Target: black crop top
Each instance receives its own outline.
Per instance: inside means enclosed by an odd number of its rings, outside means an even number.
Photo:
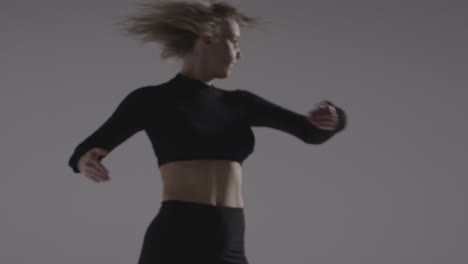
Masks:
[[[338,112],[339,124],[335,130],[322,130],[310,123],[305,116],[284,108],[249,91],[241,89],[228,91],[205,83],[182,74],[178,72],[170,81],[161,84],[145,86],[133,90],[120,102],[115,110],[105,122],[75,148],[68,163],[75,173],[79,172],[77,165],[79,158],[90,149],[97,147],[111,151],[134,134],[140,131],[145,131],[152,145],[159,166],[172,161],[183,160],[215,159],[220,160],[232,160],[241,163],[254,151],[255,138],[251,127],[268,127],[280,130],[295,136],[304,142],[310,144],[320,144],[326,141],[336,133],[344,129],[346,122],[345,112],[340,108],[335,106]]]

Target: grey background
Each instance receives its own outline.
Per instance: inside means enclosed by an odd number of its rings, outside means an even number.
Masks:
[[[249,89],[285,107],[304,114],[322,99],[328,99],[344,109],[350,118],[347,129],[322,145],[309,145],[288,134],[267,128],[254,128],[256,143],[255,151],[244,164],[243,179],[246,219],[246,253],[251,264],[274,263],[369,264],[468,263],[467,154],[467,73],[468,67],[467,6],[461,1],[265,1],[240,1],[244,10],[272,21],[264,30],[242,30],[241,47],[244,55],[227,80],[215,80],[215,85],[227,89]],[[178,65],[165,64],[159,58],[160,48],[155,44],[142,44],[123,36],[113,24],[119,16],[133,13],[136,1],[82,0],[2,1],[0,7],[0,55],[2,175],[0,185],[0,263],[11,264],[36,263],[136,263],[145,229],[157,212],[162,198],[162,182],[149,141],[142,131],[114,150],[104,163],[110,171],[111,181],[99,184],[71,171],[66,162],[73,148],[106,119],[126,93],[142,85],[163,83],[180,70]]]

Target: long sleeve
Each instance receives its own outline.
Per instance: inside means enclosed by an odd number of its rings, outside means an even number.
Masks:
[[[283,131],[295,136],[304,142],[310,144],[320,144],[326,141],[338,132],[344,129],[347,122],[347,118],[345,112],[340,108],[335,106],[338,115],[339,123],[338,127],[334,130],[324,130],[317,127],[310,123],[306,116],[287,109],[247,90],[239,89],[235,91],[239,93],[246,118],[251,126],[267,127]]]
[[[127,139],[137,132],[143,129],[143,113],[142,100],[143,96],[140,89],[135,89],[128,94],[118,105],[117,107],[107,120],[91,134],[80,143],[77,145],[69,159],[68,164],[73,170],[73,172],[78,173],[80,172],[77,166],[77,164],[81,156],[89,150],[95,147],[103,148],[110,152]]]

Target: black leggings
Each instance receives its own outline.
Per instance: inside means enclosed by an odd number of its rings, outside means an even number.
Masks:
[[[248,264],[244,249],[245,220],[243,208],[226,207],[178,200],[166,200],[161,202],[161,206],[159,211],[148,227],[144,236],[138,264]]]

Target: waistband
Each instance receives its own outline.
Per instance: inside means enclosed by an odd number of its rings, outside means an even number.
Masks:
[[[169,200],[165,200],[161,202],[161,207],[164,208],[176,208],[185,209],[194,208],[202,210],[221,211],[239,212],[243,212],[244,208],[240,207],[239,207],[217,206],[209,204],[200,203],[196,202],[188,201],[176,200],[173,199]]]

